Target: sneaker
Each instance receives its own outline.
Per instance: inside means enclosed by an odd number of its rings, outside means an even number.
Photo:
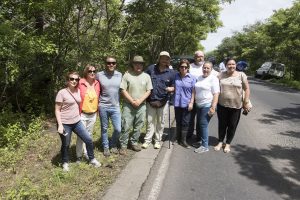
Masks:
[[[157,141],[154,145],[154,149],[160,149],[161,147],[160,143],[158,142]]]
[[[193,147],[198,148],[201,146],[201,141],[197,141],[198,142],[194,142],[192,145]]]
[[[119,151],[119,154],[122,155],[127,155],[127,149],[125,147],[121,147]]]
[[[209,151],[209,149],[205,147],[201,146],[193,151],[196,153],[204,153]]]
[[[83,155],[86,160],[89,160],[89,158],[87,154],[88,153],[84,153]]]
[[[150,143],[146,142],[145,141],[142,145],[143,150],[144,149],[147,149],[148,148]]]
[[[117,148],[115,147],[114,147],[110,149],[110,152],[114,154],[119,154],[119,152]]]
[[[109,148],[104,148],[104,150],[103,154],[105,157],[109,157],[110,155],[110,153]]]
[[[79,164],[81,163],[82,159],[82,157],[78,157],[76,160],[76,163]]]
[[[67,163],[63,163],[62,167],[64,172],[68,172],[69,170],[69,164]]]
[[[99,163],[95,158],[91,160],[90,163],[92,165],[97,168],[99,168],[101,165],[100,161]]]
[[[141,147],[137,144],[133,144],[135,145],[131,145],[132,150],[133,150],[137,152],[141,151]]]

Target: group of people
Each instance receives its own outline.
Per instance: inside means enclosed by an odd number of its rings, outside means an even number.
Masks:
[[[142,56],[135,56],[131,62],[131,66],[123,75],[116,69],[117,65],[116,57],[110,56],[106,57],[104,70],[96,73],[96,67],[90,64],[85,67],[82,79],[77,72],[69,72],[66,77],[67,84],[66,88],[60,90],[56,96],[55,113],[58,125],[58,131],[62,143],[61,147],[62,165],[64,171],[69,171],[69,158],[68,153],[72,132],[77,134],[76,150],[77,162],[81,162],[83,157],[96,167],[102,166],[94,157],[94,148],[91,135],[96,121],[97,113],[99,113],[103,151],[104,156],[110,156],[111,153],[125,155],[127,154],[127,148],[137,151],[148,148],[152,143],[155,149],[159,150],[165,124],[165,116],[170,98],[174,92],[174,102],[176,125],[176,140],[181,145],[188,148],[187,139],[193,137],[195,116],[196,118],[196,137],[201,145],[194,151],[198,153],[208,152],[208,125],[213,114],[217,112],[219,123],[219,143],[213,148],[218,152],[223,146],[226,153],[230,151],[230,144],[234,136],[239,120],[242,108],[249,113],[251,108],[248,104],[250,91],[246,75],[242,72],[237,72],[235,59],[228,59],[225,64],[227,71],[219,73],[214,70],[211,62],[204,61],[204,53],[200,51],[195,51],[195,62],[190,64],[188,60],[181,60],[177,71],[172,69],[170,65],[170,54],[163,50],[158,57],[157,63],[149,66],[144,72],[145,61]],[[139,145],[140,132],[145,123],[145,119],[147,123],[146,133],[143,144]],[[110,141],[108,135],[108,129],[110,120],[113,127],[113,131]],[[121,113],[120,100],[120,93],[124,99]],[[226,136],[226,143],[222,143]]]

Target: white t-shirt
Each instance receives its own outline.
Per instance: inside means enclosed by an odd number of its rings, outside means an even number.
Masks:
[[[199,77],[203,75],[202,68],[203,64],[202,64],[199,66],[194,63],[192,63],[191,65],[190,63],[189,73],[195,77],[197,80],[198,78]]]
[[[213,69],[212,70],[210,75],[213,75],[217,77],[219,74],[219,72]]]
[[[197,106],[210,105],[213,99],[213,94],[219,93],[220,91],[219,80],[215,75],[211,74],[209,76],[204,78],[205,77],[201,76],[197,79],[197,81],[195,85],[195,99]]]

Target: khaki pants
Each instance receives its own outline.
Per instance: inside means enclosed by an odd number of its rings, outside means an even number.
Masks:
[[[151,107],[149,103],[147,103],[147,131],[146,135],[144,139],[146,143],[151,143],[153,135],[154,135],[154,142],[160,142],[162,137],[165,125],[165,116],[167,113],[168,103],[164,104],[166,105],[160,108],[155,108]]]
[[[145,119],[146,112],[146,108],[145,104],[140,105],[140,107],[136,108],[135,108],[131,105],[127,103],[124,103],[123,107],[122,120],[122,129],[121,134],[119,139],[122,147],[127,147],[129,140],[131,145],[136,145],[138,142],[140,136],[140,132],[143,127]],[[132,130],[132,135],[130,134],[131,132]]]

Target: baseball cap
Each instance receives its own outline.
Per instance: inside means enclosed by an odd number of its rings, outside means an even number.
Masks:
[[[159,57],[164,56],[166,56],[170,58],[170,54],[166,51],[162,51],[161,53],[160,51]]]

